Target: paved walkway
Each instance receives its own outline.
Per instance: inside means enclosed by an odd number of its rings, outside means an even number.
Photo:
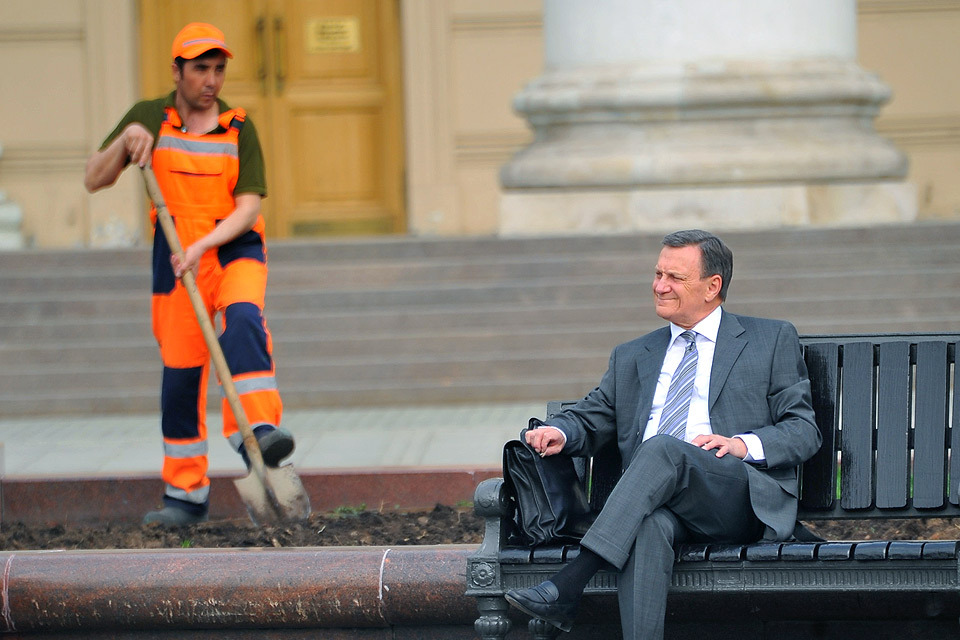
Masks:
[[[286,410],[283,423],[296,437],[297,447],[291,459],[298,469],[405,467],[500,467],[503,442],[516,437],[531,416],[543,417],[545,402],[478,405],[386,407],[362,409],[322,409],[306,411]],[[0,420],[3,474],[9,476],[64,475],[109,475],[125,473],[159,474],[162,457],[158,415],[62,416]],[[244,469],[240,458],[219,435],[220,413],[210,415],[210,471],[236,471]]]

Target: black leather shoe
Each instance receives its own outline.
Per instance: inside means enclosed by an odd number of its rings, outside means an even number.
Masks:
[[[556,586],[551,581],[545,581],[540,584],[531,588],[510,590],[505,595],[505,599],[517,608],[530,616],[543,620],[566,633],[572,629],[580,599],[570,602],[563,602],[559,600],[559,593]]]

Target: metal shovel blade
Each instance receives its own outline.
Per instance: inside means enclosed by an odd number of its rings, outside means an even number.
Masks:
[[[255,524],[259,525],[306,521],[311,513],[309,498],[292,464],[277,467],[263,467],[264,475],[263,482],[253,473],[233,481],[246,507],[251,518]]]

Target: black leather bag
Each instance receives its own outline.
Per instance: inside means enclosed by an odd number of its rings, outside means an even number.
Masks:
[[[542,425],[540,419],[532,418],[528,428],[521,432],[520,439],[506,442],[503,453],[503,473],[508,495],[514,500],[515,508],[513,517],[515,534],[509,542],[513,544],[532,546],[578,542],[586,532],[593,520],[587,496],[572,458],[562,454],[542,457],[527,444],[524,437],[527,430]]]

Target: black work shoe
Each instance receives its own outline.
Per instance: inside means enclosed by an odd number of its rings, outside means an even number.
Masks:
[[[290,455],[295,447],[294,438],[288,430],[265,423],[258,423],[252,427],[255,436],[259,445],[265,466],[277,467],[283,459]],[[250,461],[242,441],[237,449],[247,469],[251,467]]]
[[[544,620],[555,627],[565,632],[570,632],[575,619],[580,599],[570,602],[560,602],[558,589],[551,581],[545,581],[540,584],[531,588],[510,590],[505,594],[505,598],[509,603],[530,616]]]
[[[281,461],[292,453],[295,447],[294,438],[288,430],[278,427],[268,431],[262,430],[256,434],[257,440],[259,444],[264,462],[265,466],[277,467]]]
[[[207,513],[201,515],[193,514],[183,509],[167,506],[159,510],[148,512],[143,519],[143,524],[157,523],[165,527],[184,526],[208,521],[209,517]]]

